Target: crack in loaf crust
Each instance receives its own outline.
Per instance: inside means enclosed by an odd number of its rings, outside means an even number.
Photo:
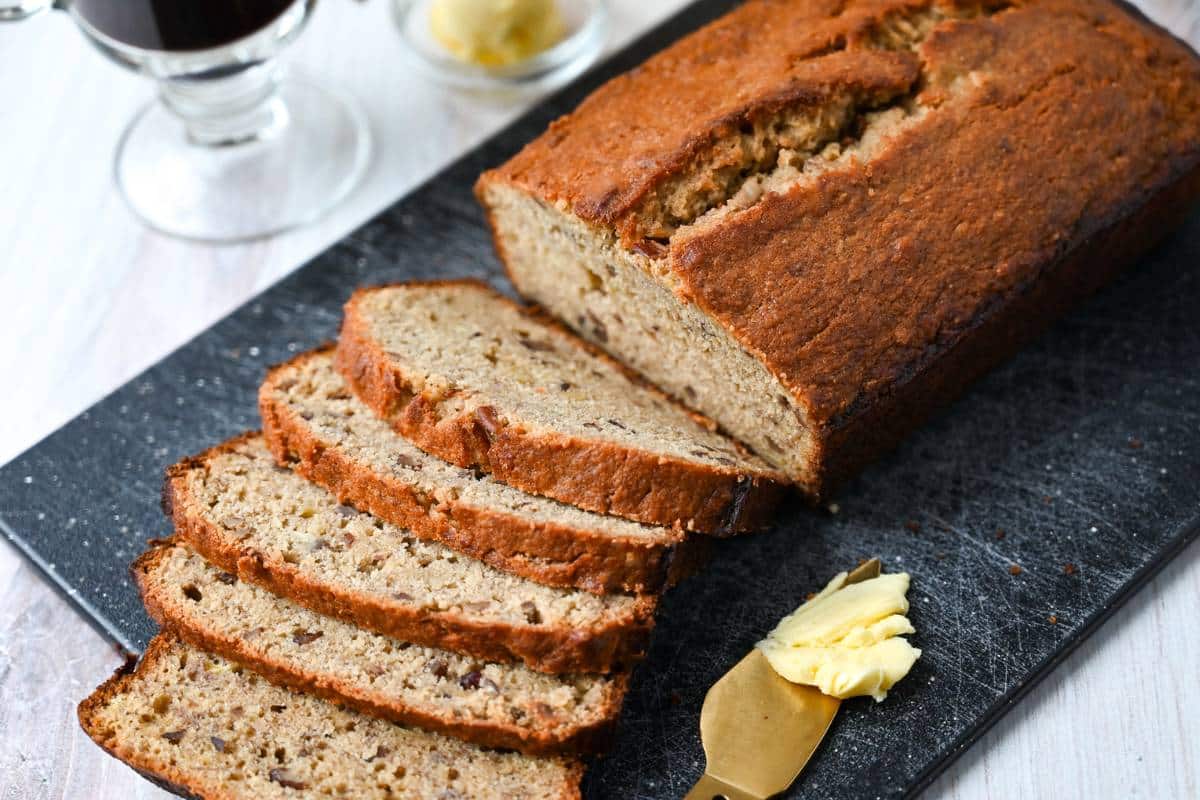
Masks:
[[[212,800],[250,800],[352,794],[362,798],[393,798],[400,789],[406,796],[524,798],[544,800],[578,800],[583,767],[578,761],[491,751],[433,733],[397,726],[304,694],[277,687],[225,659],[197,650],[167,632],[153,638],[139,663],[122,668],[78,705],[80,726],[101,748],[166,790],[184,797]]]
[[[299,356],[271,370],[260,391],[260,407],[267,442],[278,460],[352,505],[505,571],[548,585],[573,587],[596,593],[626,591],[651,594],[693,572],[706,555],[704,544],[681,531],[645,526],[588,513],[516,491],[487,477],[449,468],[395,434],[351,395],[332,365],[332,352],[327,349]],[[326,421],[346,422],[351,416],[367,427],[354,436],[334,439]],[[359,457],[363,448],[372,447],[389,461],[388,469]]]
[[[423,647],[360,630],[355,626],[314,613],[222,572],[182,546],[157,545],[138,558],[130,569],[149,613],[160,624],[194,646],[245,665],[277,685],[293,688],[353,707],[360,712],[444,734],[487,747],[514,749],[533,755],[597,752],[606,746],[620,710],[628,681],[627,672],[611,676],[580,674],[549,676],[513,664],[489,663],[441,649]]]
[[[303,501],[314,517],[290,509],[265,519],[222,512],[222,491],[206,491],[207,466],[185,463],[170,470],[163,500],[180,539],[223,570],[315,611],[391,637],[496,661],[522,661],[531,669],[552,673],[617,671],[642,657],[652,627],[657,598],[651,595],[595,595],[535,584],[468,561],[439,544],[422,542],[403,531],[355,511],[347,525],[358,532],[341,544],[334,535],[311,536],[311,518],[321,525],[327,511],[315,502]],[[508,607],[524,601],[533,604],[518,611]],[[425,578],[428,565],[436,564],[439,571]],[[256,506],[267,501],[256,497],[249,505]],[[330,530],[341,530],[337,523],[329,523]]]
[[[479,469],[516,488],[595,512],[641,522],[719,535],[764,528],[783,493],[785,478],[759,459],[738,450],[737,444],[717,435],[656,390],[630,378],[627,371],[556,324],[520,307],[479,281],[440,281],[358,290],[347,304],[334,363],[357,396],[403,435],[427,451],[458,466]],[[445,344],[431,357],[413,334],[390,330],[403,324],[434,339],[458,336],[475,344],[458,353]],[[596,397],[613,402],[596,409]]]
[[[710,416],[816,495],[901,438],[905,432],[1167,233],[1197,192],[1195,173],[1200,157],[1200,63],[1191,51],[1132,12],[1102,0],[1017,0],[1011,3],[801,2],[751,2],[606,85],[503,167],[482,176],[477,189],[495,229],[498,250],[518,288],[666,389]],[[797,130],[799,118],[820,129],[806,147],[778,133]],[[820,120],[848,104],[841,126]]]

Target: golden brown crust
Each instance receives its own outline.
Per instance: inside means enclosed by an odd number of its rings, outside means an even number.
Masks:
[[[844,426],[833,429],[819,445],[824,450],[819,459],[822,471],[815,475],[813,485],[827,492],[849,478],[857,469],[891,449],[942,405],[948,404],[970,383],[1017,352],[1021,346],[1037,337],[1084,295],[1096,291],[1172,232],[1190,211],[1193,199],[1200,195],[1200,166],[1165,188],[1133,214],[1093,236],[1048,269],[1042,278],[1025,288],[996,312],[978,321],[978,328],[960,338],[937,362],[897,385],[891,395],[851,418]]]
[[[939,105],[863,169],[828,174],[821,181],[769,198],[717,228],[673,243],[671,260],[685,296],[715,318],[778,375],[807,410],[820,466],[805,482],[813,494],[825,493],[854,461],[838,451],[852,445],[846,430],[875,437],[875,423],[901,430],[902,398],[928,395],[916,404],[930,410],[983,370],[960,362],[961,378],[948,380],[940,359],[970,336],[983,338],[973,349],[1001,351],[1022,326],[1035,331],[1046,317],[987,324],[1039,283],[1064,299],[1073,292],[1054,290],[1057,280],[1074,280],[1077,298],[1115,272],[1117,264],[1097,263],[1090,269],[1060,270],[1056,265],[1191,169],[1200,157],[1200,65],[1181,46],[1141,28],[1106,3],[1046,2],[946,28],[926,41],[921,54],[936,69],[951,64],[990,76],[978,91]],[[1004,170],[987,173],[965,165],[985,165],[1000,153]],[[1161,65],[1149,70],[1131,51]]]
[[[448,413],[433,397],[414,392],[413,383],[368,333],[368,325],[359,312],[359,299],[378,288],[357,290],[347,303],[334,363],[358,397],[398,431],[426,451],[460,467],[477,468],[514,487],[598,513],[609,514],[648,524],[723,535],[764,528],[785,490],[774,473],[742,474],[734,467],[702,464],[601,440],[587,440],[569,435],[536,433],[504,417],[503,410],[486,406],[473,411]],[[440,285],[457,284],[494,292],[477,280],[435,282]]]
[[[914,39],[920,78],[888,105],[907,114],[895,136],[869,157],[766,194],[745,208],[672,235],[659,261],[680,299],[701,309],[784,384],[804,411],[814,448],[810,469],[792,476],[813,496],[827,495],[836,482],[899,440],[908,429],[1118,270],[1170,229],[1168,216],[1142,216],[1136,234],[1124,222],[1164,190],[1185,207],[1198,193],[1188,176],[1200,162],[1200,58],[1126,6],[1099,0],[1014,0],[983,4],[983,15],[941,22]],[[860,59],[864,75],[877,75],[877,44],[858,35],[885,16],[970,3],[921,0],[850,0],[846,2],[753,0],[601,89],[505,166],[482,177],[477,192],[502,181],[581,218],[601,233],[617,232],[627,248],[638,207],[621,201],[612,213],[596,213],[613,184],[660,184],[672,177],[676,155],[688,149],[661,131],[616,138],[605,150],[592,140],[623,108],[651,108],[665,121],[678,120],[683,135],[699,135],[717,111],[744,120],[803,64],[823,94],[843,92],[847,84],[831,57]],[[1108,235],[1121,246],[1119,256],[1094,245]],[[740,77],[692,81],[712,69]],[[739,52],[734,42],[754,42]]]
[[[435,501],[397,475],[379,475],[350,459],[331,443],[320,440],[306,423],[271,396],[277,376],[293,365],[328,351],[324,349],[302,354],[268,372],[258,399],[266,441],[277,460],[351,505],[407,529],[421,538],[438,542],[499,569],[546,585],[577,588],[597,594],[616,592],[653,593],[693,573],[703,555],[701,543],[679,530],[672,539],[622,537],[586,528],[543,521],[452,500]]]
[[[130,568],[148,613],[160,625],[194,646],[241,663],[277,685],[302,691],[350,707],[367,714],[426,729],[487,747],[517,750],[532,755],[599,752],[608,745],[627,688],[628,674],[615,675],[608,691],[602,718],[591,724],[534,729],[496,720],[439,715],[405,702],[403,697],[387,696],[336,678],[293,670],[283,663],[264,657],[241,638],[224,636],[217,632],[189,622],[163,600],[150,584],[150,576],[174,544],[155,545],[136,559]]]
[[[522,661],[532,669],[552,673],[617,671],[641,658],[653,626],[657,597],[640,595],[631,613],[596,629],[557,628],[542,624],[515,625],[479,622],[450,611],[433,611],[327,582],[237,540],[208,520],[191,496],[185,478],[188,461],[169,469],[165,491],[177,535],[206,559],[226,571],[317,612],[400,639],[498,661]]]
[[[769,0],[745,4],[647,60],[635,70],[611,80],[587,98],[576,111],[553,122],[548,131],[499,168],[483,175],[481,182],[496,180],[513,183],[594,225],[614,228],[627,248],[656,233],[644,215],[644,205],[658,188],[722,149],[722,143],[752,125],[787,108],[818,106],[837,94],[849,94],[870,104],[908,90],[918,75],[911,55],[903,52],[851,52],[856,42],[870,36],[874,20],[869,8],[883,6],[913,8],[925,5],[918,0],[894,0],[888,3],[835,0]]]
[[[138,671],[151,668],[158,659],[167,655],[176,640],[170,633],[161,633],[152,639],[139,662],[127,662],[78,705],[77,716],[81,727],[95,743],[112,756],[128,765],[148,780],[168,791],[181,797],[202,800],[237,800],[230,794],[208,792],[202,796],[191,791],[196,788],[187,774],[174,765],[157,762],[123,746],[118,740],[115,732],[105,727],[99,720],[99,710],[114,697],[124,692],[129,684],[136,679]]]
[[[815,426],[834,424],[954,343],[984,315],[1040,276],[1063,252],[1127,214],[1197,161],[1200,108],[1171,108],[1156,73],[1137,69],[1095,21],[1061,11],[1081,4],[1046,2],[1044,14],[1022,8],[940,29],[922,47],[931,71],[950,64],[982,74],[983,86],[937,106],[862,169],[838,171],[765,200],[719,225],[673,243],[672,266],[683,283],[683,292],[761,356],[806,405]],[[1130,147],[1131,131],[1114,124],[1114,83],[1120,86],[1121,118],[1162,127],[1137,133],[1141,146]],[[966,167],[998,156],[1004,158],[1003,172],[989,175]],[[888,198],[907,198],[901,220]],[[1192,79],[1200,82],[1200,68],[1193,63]],[[1200,104],[1200,90],[1193,88],[1191,102]],[[1053,124],[1060,135],[1037,129]],[[771,303],[769,293],[789,300]]]

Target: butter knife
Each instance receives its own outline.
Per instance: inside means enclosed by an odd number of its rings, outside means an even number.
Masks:
[[[787,789],[804,768],[824,737],[842,702],[809,686],[791,683],[776,673],[760,650],[755,648],[711,687],[706,695],[700,718],[701,738],[706,757],[706,772],[686,796],[684,800],[764,800]],[[846,585],[880,576],[880,560],[873,559],[862,564],[848,575]]]

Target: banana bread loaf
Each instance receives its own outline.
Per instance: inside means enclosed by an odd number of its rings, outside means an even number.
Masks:
[[[185,547],[162,545],[151,548],[134,563],[132,571],[148,610],[159,623],[193,645],[243,664],[275,683],[310,692],[366,713],[449,735],[484,746],[511,749],[538,755],[599,750],[605,743],[620,711],[628,675],[546,675],[512,663],[486,662],[446,650],[419,646],[380,635],[311,611],[212,566]]]
[[[703,544],[681,532],[592,513],[515,489],[477,471],[455,467],[426,453],[393,431],[354,396],[332,365],[332,352],[324,350],[303,354],[271,371],[261,387],[259,402],[266,440],[277,460],[352,505],[498,568],[548,585],[571,586],[598,593],[614,591],[652,592],[695,568]]]
[[[708,415],[816,496],[900,439],[914,425],[1169,232],[1200,189],[1200,59],[1128,6],[1095,0],[752,0],[602,87],[501,168],[482,175],[476,189],[493,225],[497,248],[519,290],[674,395]]]
[[[542,585],[495,569],[435,542],[423,541],[406,530],[339,503],[329,492],[276,465],[257,436],[235,440],[172,470],[164,499],[179,538],[221,569],[321,613],[406,641],[463,652],[485,660],[518,660],[545,672],[603,672],[618,668],[640,657],[652,627],[657,598],[651,595],[599,594]]]
[[[167,634],[155,638],[134,671],[121,670],[80,704],[78,714],[82,728],[98,745],[157,784],[181,796],[217,800],[292,800],[299,797],[351,797],[366,800],[422,799],[567,800],[578,798],[582,767],[578,762],[491,751],[451,738],[373,718],[305,694],[276,687],[254,673],[220,657],[196,650]]]
[[[631,378],[626,370],[544,317],[529,312],[476,280],[407,284],[359,290],[348,301],[337,347],[336,366],[360,399],[421,448],[461,467],[478,468],[517,488],[593,511],[649,523],[723,535],[765,526],[786,479],[650,387]]]

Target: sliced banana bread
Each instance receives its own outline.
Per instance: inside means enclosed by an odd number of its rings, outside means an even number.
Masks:
[[[1200,58],[1126,3],[1101,0],[750,0],[600,88],[504,165],[483,175],[476,188],[493,226],[498,251],[519,291],[667,391],[711,417],[817,497],[896,442],[927,416],[1170,232],[1200,195]]]
[[[594,511],[644,522],[722,535],[763,526],[781,493],[783,477],[758,458],[740,450],[734,442],[705,427],[695,417],[556,324],[520,307],[479,281],[446,281],[398,285],[357,291],[348,302],[337,348],[336,366],[362,400],[418,446],[461,467],[478,468],[517,488]]]
[[[432,730],[485,746],[515,749],[532,754],[596,751],[604,744],[619,713],[626,687],[626,675],[546,675],[512,663],[484,662],[449,651],[409,644],[315,613],[216,568],[185,547],[168,545],[153,547],[135,562],[132,569],[150,616],[191,644],[234,660],[275,682],[343,703],[370,714]]]
[[[593,513],[520,491],[476,471],[456,467],[428,454],[394,432],[353,395],[332,365],[332,351],[323,350],[301,355],[270,372],[260,390],[260,409],[268,442],[278,460],[357,507],[504,570],[550,585],[573,586],[595,592],[621,591],[650,592],[692,570],[704,545],[678,530],[650,526]]]
[[[521,660],[533,668],[549,672],[605,672],[640,657],[652,626],[656,596],[620,594],[599,595],[572,589],[550,587],[497,570],[435,542],[423,541],[408,531],[338,502],[333,495],[287,469],[276,466],[258,435],[247,435],[170,469],[163,500],[179,536],[207,559],[227,571],[314,610],[406,641],[458,651],[488,660]]]
[[[213,800],[292,800],[299,797],[338,797],[386,800],[409,798],[425,800],[566,800],[578,797],[582,766],[571,761],[491,751],[458,740],[363,715],[309,695],[274,686],[251,671],[222,658],[199,651],[165,634],[154,639],[134,671],[121,670],[81,703],[78,712],[81,727],[102,748],[159,785],[178,794]]]

